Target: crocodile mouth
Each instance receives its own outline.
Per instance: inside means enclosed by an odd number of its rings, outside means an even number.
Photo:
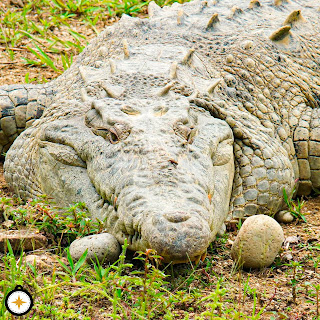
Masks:
[[[127,242],[130,250],[134,250],[133,247],[136,247],[140,243],[142,239],[142,235],[140,232],[136,231],[135,230],[134,234],[129,234],[122,231],[120,234],[121,242],[124,242],[125,239],[127,239]]]
[[[154,249],[157,253],[163,257],[165,262],[183,263],[196,260],[204,253],[212,240],[212,233],[208,223],[195,212],[188,213],[181,211],[166,214],[154,215],[147,220],[142,229],[142,234],[152,249]]]
[[[119,195],[115,194],[108,200],[101,196],[100,203],[104,204],[100,209],[108,213],[106,224],[114,228],[107,228],[116,238],[122,245],[127,239],[128,249],[134,251],[143,251],[147,249],[154,249],[158,254],[164,258],[164,262],[183,263],[196,260],[204,253],[212,240],[212,231],[209,224],[199,212],[194,211],[172,210],[168,210],[164,213],[147,210],[148,205],[146,200],[138,196],[131,197],[134,201],[126,204],[121,201],[117,201]]]

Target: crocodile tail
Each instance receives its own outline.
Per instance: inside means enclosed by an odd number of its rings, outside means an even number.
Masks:
[[[0,151],[1,157],[9,149],[13,142],[26,128],[30,127],[35,120],[40,118],[44,110],[50,103],[54,92],[48,85],[36,84],[27,84],[23,85],[8,85],[0,86]]]

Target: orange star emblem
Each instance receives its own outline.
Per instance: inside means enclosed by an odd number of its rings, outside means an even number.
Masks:
[[[20,296],[18,296],[17,300],[12,302],[13,303],[17,305],[18,307],[19,310],[20,308],[20,306],[25,303],[27,303],[25,301],[21,300]]]

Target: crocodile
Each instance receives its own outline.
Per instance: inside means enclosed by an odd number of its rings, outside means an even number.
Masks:
[[[91,218],[103,220],[107,232],[115,236],[121,245],[127,239],[130,250],[155,249],[166,261],[181,262],[198,259],[226,224],[256,214],[274,215],[285,209],[284,190],[289,195],[308,195],[320,189],[320,11],[317,1],[256,0],[248,1],[233,0],[215,1],[197,1],[160,8],[153,1],[149,5],[149,19],[144,19],[123,15],[117,23],[108,27],[95,38],[75,60],[70,68],[57,78],[45,84],[5,85],[0,87],[1,124],[0,141],[2,152],[6,153],[4,168],[6,181],[18,196],[25,200],[47,193],[60,207],[79,201],[86,202]]]

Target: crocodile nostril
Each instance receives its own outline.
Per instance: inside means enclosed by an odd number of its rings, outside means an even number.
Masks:
[[[175,212],[173,213],[166,213],[163,215],[165,219],[166,219],[170,222],[175,223],[183,222],[189,219],[190,217],[190,215],[188,213],[184,212]]]

